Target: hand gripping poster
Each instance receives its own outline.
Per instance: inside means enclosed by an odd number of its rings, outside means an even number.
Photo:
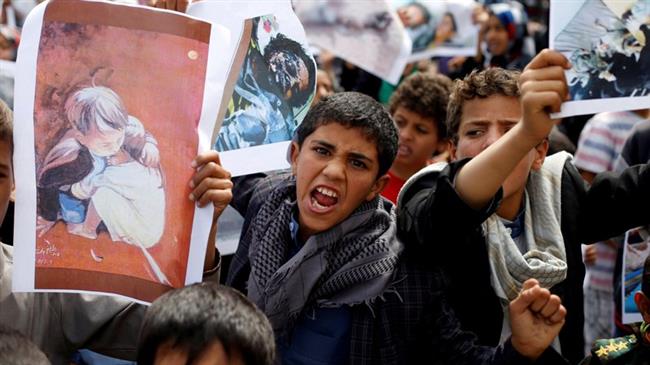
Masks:
[[[407,63],[407,60],[411,53],[411,42],[399,18],[387,1],[344,1],[334,0],[300,1],[293,0],[293,8],[304,26],[310,43],[328,51],[349,62],[354,64],[375,75],[393,84],[397,84]]]
[[[566,73],[571,101],[565,102],[556,117],[612,111],[644,109],[650,106],[650,49],[647,45],[650,35],[650,2],[642,0],[551,0],[550,33],[550,44],[552,48],[563,53],[573,65]]]
[[[231,42],[237,45],[218,119],[212,141],[213,148],[219,152],[223,166],[235,176],[287,168],[286,152],[294,132],[308,111],[316,86],[316,65],[308,49],[305,33],[300,22],[292,10],[290,1],[246,1],[242,2],[204,1],[191,4],[187,13],[231,29]]]
[[[31,13],[25,25],[17,64],[15,106],[15,163],[17,194],[14,291],[38,290],[106,292],[149,302],[167,290],[201,280],[212,208],[198,209],[189,199],[189,181],[194,172],[190,164],[199,151],[207,150],[218,108],[211,101],[219,98],[226,69],[208,58],[221,56],[227,65],[230,56],[218,53],[227,47],[229,35],[206,22],[177,13],[142,7],[100,2],[55,0],[40,5]]]
[[[643,321],[642,315],[637,307],[635,300],[635,294],[642,290],[644,278],[644,264],[646,259],[650,254],[650,232],[648,226],[630,230],[626,232],[623,247],[623,260],[621,280],[621,296],[622,320],[624,324],[634,323]]]

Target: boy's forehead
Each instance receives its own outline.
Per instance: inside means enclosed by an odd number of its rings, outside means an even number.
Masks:
[[[473,98],[464,102],[460,124],[480,120],[491,121],[489,120],[502,121],[518,121],[522,116],[520,101],[518,97],[512,96],[506,96],[498,94],[482,98]]]
[[[370,150],[378,152],[378,142],[368,134],[363,126],[350,126],[340,122],[333,121],[322,124],[315,128],[313,132],[306,138],[315,141],[327,142],[335,146],[344,144],[343,142],[355,141],[351,144],[345,143],[346,149],[358,150],[358,152],[367,151],[363,154],[368,154]],[[371,156],[366,156],[377,160],[377,155],[370,152]]]

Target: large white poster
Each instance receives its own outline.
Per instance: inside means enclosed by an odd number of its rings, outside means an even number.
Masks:
[[[550,33],[550,47],[563,53],[572,63],[572,68],[566,72],[571,100],[563,104],[561,112],[556,117],[612,111],[644,109],[650,107],[649,89],[650,85],[650,50],[647,46],[650,36],[650,2],[642,0],[551,0]]]

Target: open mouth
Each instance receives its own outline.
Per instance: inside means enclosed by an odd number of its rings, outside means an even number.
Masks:
[[[398,151],[398,155],[401,156],[409,156],[412,152],[411,148],[409,146],[401,144],[399,144]]]
[[[318,186],[311,192],[310,197],[311,205],[313,210],[317,212],[322,213],[330,211],[338,202],[338,193],[335,191],[326,187]]]

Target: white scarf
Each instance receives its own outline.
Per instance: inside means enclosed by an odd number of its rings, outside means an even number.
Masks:
[[[500,298],[510,301],[516,298],[526,280],[530,278],[536,278],[542,287],[550,288],[564,280],[567,274],[566,253],[561,228],[561,183],[564,164],[572,156],[564,151],[548,157],[539,171],[531,171],[526,188],[525,203],[524,241],[528,250],[523,256],[506,227],[495,213],[484,222],[482,226],[487,245],[491,269],[491,283],[496,293]]]

